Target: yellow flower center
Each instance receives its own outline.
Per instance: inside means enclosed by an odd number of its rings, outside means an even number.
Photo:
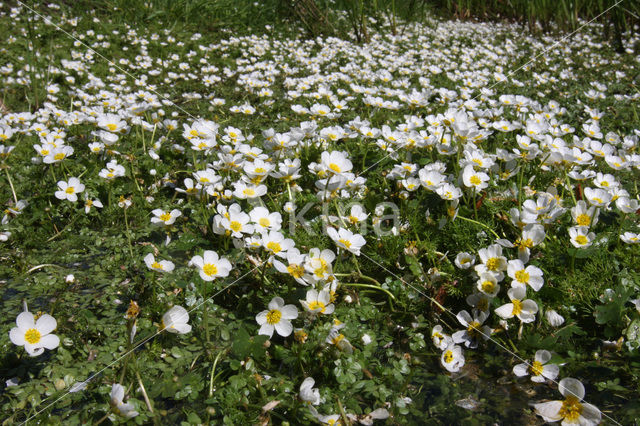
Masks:
[[[533,240],[529,238],[525,239],[520,239],[516,241],[516,243],[519,247],[523,249],[526,248],[532,248],[534,244]]]
[[[494,257],[491,258],[486,261],[486,266],[488,270],[492,271],[496,271],[500,265],[500,261],[498,258]]]
[[[304,272],[304,267],[300,266],[302,265],[297,265],[293,264],[287,267],[287,270],[289,274],[296,278],[301,278]]]
[[[171,218],[171,214],[169,213],[164,213],[160,215],[160,219],[164,222],[166,222],[170,220]]]
[[[477,176],[475,175],[470,178],[470,183],[477,186],[481,184],[481,179]]]
[[[113,132],[114,131],[116,131],[117,127],[117,125],[112,123],[107,124],[106,126],[109,130]]]
[[[93,201],[91,200],[86,200],[85,205],[85,206],[89,207],[93,206]]]
[[[539,362],[535,360],[529,368],[529,373],[534,376],[538,376],[542,375],[543,371],[543,367],[542,363]]]
[[[579,235],[575,237],[575,241],[580,245],[586,245],[588,242],[588,240],[586,236],[583,235]]]
[[[336,173],[340,173],[341,172],[341,168],[336,164],[335,163],[331,163],[329,166],[329,170],[330,169]]]
[[[584,213],[579,215],[578,215],[576,219],[576,223],[580,226],[590,226],[591,220],[590,216]]]
[[[267,249],[268,249],[274,253],[277,253],[281,251],[282,249],[281,245],[279,243],[275,242],[272,241],[272,242],[267,243]]]
[[[238,232],[241,230],[242,226],[242,225],[240,222],[236,221],[231,221],[230,223],[230,227],[234,232]]]
[[[515,277],[517,281],[524,283],[528,283],[530,276],[531,275],[524,270],[520,270],[515,273]]]
[[[467,329],[467,333],[472,337],[477,337],[480,333],[480,328],[481,324],[477,321],[474,321],[470,322]]]
[[[259,167],[254,170],[255,173],[265,173],[266,171],[267,170],[261,167]]]
[[[340,239],[337,241],[346,247],[346,248],[350,248],[352,244],[349,240],[344,239]]]
[[[64,159],[65,158],[65,154],[63,153],[58,153],[54,155],[54,159],[59,161],[60,160]]]
[[[243,190],[243,194],[247,196],[251,196],[255,195],[255,190],[251,188],[247,188]]]
[[[454,357],[453,354],[454,353],[450,350],[447,350],[444,354],[444,360],[447,364],[452,362]]]
[[[37,329],[33,328],[26,330],[25,336],[25,340],[30,344],[35,344],[39,342],[41,338],[41,334]]]
[[[570,395],[563,401],[562,406],[558,414],[558,415],[566,420],[570,423],[575,423],[579,418],[583,408],[577,397]]]
[[[486,280],[481,285],[482,290],[486,293],[491,293],[493,292],[495,288],[495,284],[492,281]]]
[[[150,266],[154,269],[158,269],[162,270],[163,268],[163,267],[160,263],[156,262],[152,262],[154,263]]]
[[[218,273],[218,269],[216,265],[210,264],[206,264],[203,266],[203,270],[206,275],[211,276],[215,275]]]
[[[514,316],[519,315],[522,311],[522,303],[520,300],[514,299],[513,301],[512,299],[513,308],[512,313]]]
[[[260,218],[258,222],[262,227],[266,227],[270,226],[270,220],[267,218]]]
[[[332,344],[336,345],[346,337],[343,334],[339,334],[331,339]]]
[[[352,215],[350,215],[348,219],[349,219],[349,220],[352,224],[356,224],[359,223],[359,219],[356,217]]]
[[[320,312],[324,313],[325,309],[325,304],[319,301],[313,301],[308,303],[308,307],[311,311],[318,310],[319,308]]]
[[[64,191],[68,194],[73,194],[75,192],[74,187],[70,186],[71,187],[66,187],[68,188]]]
[[[274,309],[275,310],[271,310],[267,313],[266,320],[267,318],[267,323],[271,325],[274,325],[280,322],[282,315],[280,310]]]

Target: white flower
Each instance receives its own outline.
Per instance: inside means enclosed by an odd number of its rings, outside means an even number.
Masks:
[[[541,416],[545,421],[550,422],[562,421],[562,426],[575,425],[594,425],[600,423],[601,419],[601,413],[598,408],[590,404],[582,402],[585,394],[585,389],[581,382],[572,378],[564,378],[559,383],[558,389],[565,398],[563,401],[553,401],[535,404],[534,407],[536,414]]]
[[[277,231],[271,231],[262,235],[262,243],[263,247],[274,255],[284,258],[286,257],[288,250],[294,248],[294,240],[287,238],[285,238],[283,234]]]
[[[180,306],[173,306],[170,310],[165,313],[162,318],[161,330],[165,330],[172,333],[179,334],[185,334],[190,332],[192,328],[191,325],[187,324],[189,320],[189,315],[186,309]]]
[[[281,228],[281,224],[282,220],[281,216],[279,212],[270,213],[268,209],[264,207],[255,207],[249,214],[251,220],[255,225],[255,229],[261,233],[271,230],[279,231]]]
[[[475,172],[474,165],[470,164],[465,167],[462,176],[462,180],[464,185],[469,188],[473,188],[476,192],[488,187],[488,183],[489,177],[486,173],[482,172]]]
[[[347,153],[339,151],[335,151],[329,152],[326,151],[321,154],[321,163],[324,168],[330,173],[335,174],[341,174],[350,171],[353,167],[352,163],[348,158]]]
[[[453,342],[451,337],[447,335],[443,332],[443,328],[440,324],[434,326],[432,330],[431,337],[434,344],[437,348],[441,350],[445,350],[449,344]]]
[[[88,214],[92,207],[101,208],[103,207],[103,205],[99,199],[94,199],[92,200],[88,198],[87,199],[85,194],[85,214]]]
[[[559,314],[554,310],[547,310],[545,313],[545,317],[549,324],[554,327],[558,327],[564,323],[565,319]]]
[[[530,265],[525,268],[524,264],[521,260],[517,259],[508,261],[507,275],[513,279],[512,286],[521,286],[526,287],[528,284],[534,291],[539,291],[543,284],[544,283],[542,270],[535,266]]]
[[[304,308],[310,312],[315,313],[321,313],[326,315],[330,314],[334,312],[335,306],[329,302],[331,302],[331,295],[329,291],[323,290],[319,291],[312,289],[307,291],[306,296],[306,300],[300,300],[300,301]]]
[[[497,282],[495,275],[489,272],[481,273],[477,282],[477,290],[491,298],[495,297],[498,293],[500,289],[500,286]]]
[[[174,209],[172,211],[168,212],[161,209],[154,209],[151,213],[155,216],[151,218],[151,223],[155,225],[166,226],[172,225],[178,217],[180,217],[182,214],[180,210]]]
[[[59,337],[51,333],[57,326],[57,322],[52,316],[45,314],[39,317],[36,322],[33,313],[26,311],[19,314],[16,320],[17,327],[12,328],[9,333],[10,340],[15,344],[19,346],[23,346],[29,355],[33,357],[42,354],[45,349],[54,349],[59,346],[60,341]]]
[[[220,258],[216,252],[207,250],[203,254],[203,256],[195,255],[189,263],[190,266],[194,265],[199,268],[200,277],[205,281],[213,281],[215,278],[228,276],[231,269],[231,263],[225,258]]]
[[[144,257],[144,261],[147,267],[150,269],[161,272],[170,272],[174,270],[175,265],[170,261],[164,260],[160,261],[156,261],[154,256],[151,252]]]
[[[457,267],[461,269],[467,269],[474,265],[475,260],[475,256],[469,253],[465,252],[460,252],[456,257],[454,262]]]
[[[492,329],[487,326],[482,325],[488,316],[488,313],[481,311],[474,312],[474,318],[465,310],[458,312],[457,319],[467,329],[455,332],[452,336],[454,343],[464,343],[467,348],[477,348],[479,338],[486,340],[491,336]]]
[[[627,244],[635,244],[640,243],[640,234],[638,234],[631,232],[625,232],[624,234],[620,235],[620,239]]]
[[[110,395],[111,405],[114,412],[119,415],[126,418],[133,418],[139,414],[131,403],[124,403],[123,401],[125,394],[124,387],[119,384],[113,384],[112,389]]]
[[[585,188],[583,192],[586,199],[592,206],[601,207],[607,206],[612,200],[612,196],[607,190],[600,188],[592,189],[594,188]]]
[[[311,377],[307,377],[303,382],[300,387],[299,394],[300,399],[305,402],[314,405],[319,405],[321,401],[320,400],[320,394],[318,389],[314,389],[315,380]]]
[[[358,256],[360,255],[360,249],[367,243],[363,236],[359,234],[355,234],[349,230],[340,227],[337,231],[333,228],[327,228],[327,233],[331,239],[335,242],[337,246],[345,249],[353,253]]]
[[[64,200],[68,200],[72,202],[76,202],[78,198],[76,194],[84,191],[85,185],[81,183],[79,179],[75,177],[71,177],[68,182],[63,181],[59,181],[57,184],[59,190],[54,193],[57,199]]]
[[[529,299],[523,300],[526,295],[526,287],[522,286],[515,286],[508,290],[508,296],[512,302],[504,305],[496,309],[495,311],[497,315],[504,319],[508,319],[516,316],[524,323],[529,323],[535,321],[535,315],[538,311],[538,307],[535,301]]]
[[[451,372],[457,372],[464,366],[465,360],[462,349],[460,346],[450,343],[443,352],[441,356],[441,362],[444,367]]]
[[[284,337],[289,336],[293,329],[290,320],[298,318],[298,310],[293,304],[284,305],[284,300],[279,297],[274,297],[268,305],[268,310],[263,311],[256,315],[256,320],[260,327],[258,334],[272,337],[274,329],[280,335]]]
[[[568,229],[571,240],[570,240],[572,245],[577,248],[585,248],[591,246],[596,235],[592,232],[588,232],[588,227],[572,227]]]
[[[514,366],[513,371],[516,376],[521,377],[531,374],[531,379],[533,382],[542,383],[547,379],[553,380],[558,376],[559,370],[559,366],[554,364],[545,364],[550,360],[552,356],[550,352],[546,350],[538,350],[535,354],[534,360],[532,364],[522,363]]]
[[[309,285],[303,278],[305,271],[304,263],[305,261],[305,256],[301,254],[297,248],[292,248],[287,251],[286,255],[287,265],[274,258],[273,263],[274,267],[280,272],[289,274],[299,283],[303,285]]]

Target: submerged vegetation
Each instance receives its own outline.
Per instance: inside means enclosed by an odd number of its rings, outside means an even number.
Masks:
[[[600,12],[580,12],[570,38],[559,32],[560,20],[524,29],[521,22],[448,20],[431,15],[437,2],[226,2],[170,1],[113,2],[39,5],[4,1],[0,13],[6,32],[0,68],[3,79],[0,118],[0,294],[2,298],[0,332],[0,410],[4,424],[102,424],[447,424],[632,423],[640,420],[640,244],[638,182],[640,128],[636,6],[625,1],[618,50],[605,38],[606,19],[585,23]],[[458,18],[505,18],[498,2],[444,2]]]

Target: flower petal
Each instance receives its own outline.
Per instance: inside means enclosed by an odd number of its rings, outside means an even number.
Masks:
[[[56,320],[50,315],[44,314],[39,318],[35,324],[35,327],[43,336],[48,334],[55,330],[57,326]]]
[[[288,336],[292,333],[293,329],[291,322],[285,320],[281,320],[281,321],[276,324],[275,323],[275,328],[278,334],[284,337]]]
[[[545,421],[552,422],[561,420],[562,418],[559,413],[562,407],[562,401],[550,401],[550,402],[535,404],[534,407],[536,414],[541,416]]]
[[[292,319],[296,319],[298,316],[298,310],[295,305],[288,304],[290,305],[286,305],[281,308],[282,318],[288,320]]]
[[[17,323],[18,328],[24,331],[35,327],[35,322],[34,317],[32,313],[27,311],[24,311],[19,314],[16,320],[16,325]]]
[[[25,344],[25,332],[16,327],[11,329],[9,335],[11,342],[15,344],[15,345],[22,346]]]
[[[585,393],[585,389],[583,385],[579,380],[572,378],[563,378],[559,383],[558,389],[561,394],[566,397],[572,395],[570,396],[574,396],[580,400],[584,398]]]
[[[53,334],[47,334],[41,338],[38,344],[43,347],[47,349],[54,349],[58,347],[60,343],[60,340],[58,336]]]

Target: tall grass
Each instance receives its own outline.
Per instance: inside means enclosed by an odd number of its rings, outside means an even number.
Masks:
[[[488,20],[509,20],[518,22],[529,27],[532,32],[547,31],[554,29],[565,31],[572,31],[578,28],[581,20],[591,20],[606,12],[597,20],[604,24],[605,37],[611,38],[616,48],[622,51],[622,40],[624,31],[635,31],[636,26],[640,24],[640,2],[633,0],[624,0],[614,7],[619,0],[434,0],[429,2],[438,10],[445,11],[447,15],[462,19],[474,18]]]

